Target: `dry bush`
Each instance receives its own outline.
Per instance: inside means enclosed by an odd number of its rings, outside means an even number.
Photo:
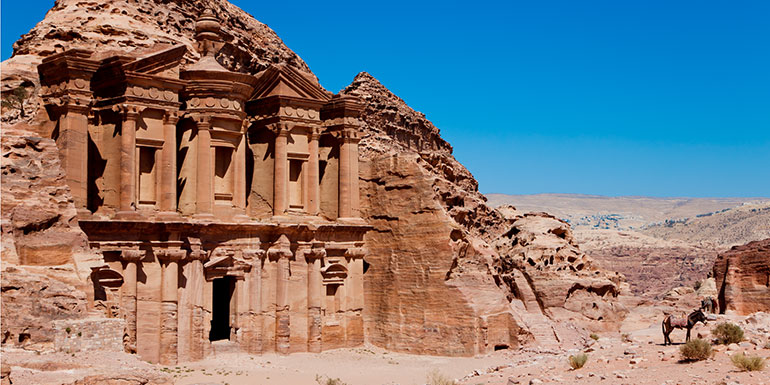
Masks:
[[[436,369],[435,369],[428,373],[427,380],[428,385],[456,385],[455,381],[442,374]]]
[[[597,334],[593,333],[589,335],[589,337],[594,340],[598,341],[599,340],[599,336]]]
[[[764,359],[758,356],[747,356],[743,353],[739,353],[731,356],[731,360],[734,365],[739,369],[743,371],[758,371],[763,369],[765,363]]]
[[[717,327],[713,329],[711,333],[715,338],[718,344],[725,344],[738,343],[742,341],[744,337],[744,333],[742,329],[737,325],[732,323],[725,322],[717,325]]]
[[[569,363],[572,369],[575,370],[579,369],[583,367],[587,361],[588,357],[589,356],[583,353],[579,353],[581,354],[573,355],[569,356]]]
[[[633,342],[631,338],[629,333],[624,333],[621,335],[621,339],[623,343],[624,342],[628,343]]]
[[[708,341],[701,339],[692,339],[680,347],[680,354],[683,361],[698,361],[706,359],[712,356],[713,352],[711,345]]]
[[[318,375],[317,374],[315,379],[316,381],[319,385],[347,385],[347,384],[338,378],[331,378],[323,376]]]

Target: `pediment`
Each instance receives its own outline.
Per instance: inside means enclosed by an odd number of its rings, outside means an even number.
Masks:
[[[321,87],[294,68],[286,66],[272,66],[258,75],[258,79],[251,99],[259,99],[274,96],[283,96],[324,101],[330,99],[329,93],[321,88]]]
[[[179,73],[179,69],[187,49],[184,45],[179,44],[147,55],[130,62],[123,65],[123,69],[128,72],[167,77],[178,78]]]

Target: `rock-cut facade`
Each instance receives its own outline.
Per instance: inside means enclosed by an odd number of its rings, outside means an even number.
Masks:
[[[45,57],[38,67],[42,98],[49,120],[43,125],[55,142],[77,211],[77,222],[87,236],[90,248],[102,254],[104,263],[92,268],[93,306],[109,316],[125,319],[124,348],[148,361],[167,364],[204,358],[220,340],[249,353],[319,352],[328,349],[360,345],[364,340],[364,235],[370,228],[359,216],[358,149],[362,103],[354,96],[331,95],[306,74],[290,66],[274,65],[254,75],[228,71],[214,57],[225,44],[219,22],[211,12],[204,12],[195,23],[195,53],[182,45],[162,45],[141,57],[119,54],[103,58],[85,49],[71,49]]]

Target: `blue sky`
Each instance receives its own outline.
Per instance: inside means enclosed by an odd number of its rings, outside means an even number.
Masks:
[[[288,8],[277,2],[237,1],[232,1],[275,30],[308,64],[326,88],[335,92],[347,85],[358,72],[367,71],[435,123],[455,149],[455,156],[476,176],[484,193],[579,193],[609,195],[692,196],[770,196],[770,22],[770,1],[742,1],[632,0],[464,2],[295,2]],[[10,57],[12,43],[41,19],[54,1],[2,1],[2,59]]]

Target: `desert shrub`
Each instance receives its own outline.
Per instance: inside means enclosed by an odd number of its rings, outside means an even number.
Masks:
[[[438,370],[435,369],[428,373],[427,380],[428,385],[456,385],[455,381],[440,373]]]
[[[744,337],[744,332],[739,326],[732,323],[725,322],[720,324],[712,330],[712,334],[715,338],[717,343],[721,344],[725,344],[738,343],[742,341]]]
[[[599,336],[597,334],[593,333],[591,335],[590,333],[590,338],[594,340],[599,340]]]
[[[687,361],[698,361],[706,359],[710,357],[713,353],[711,345],[708,341],[701,339],[692,339],[680,347],[680,353],[682,360]]]
[[[348,385],[342,381],[338,378],[331,378],[323,376],[318,375],[317,374],[315,379],[316,381],[319,385]]]
[[[629,333],[623,333],[621,336],[621,338],[622,342],[626,342],[628,343],[633,342],[631,338]]]
[[[579,353],[581,354],[573,355],[569,356],[569,363],[572,369],[575,370],[579,369],[583,367],[587,361],[588,357],[589,356],[583,353]]]
[[[765,349],[770,349],[770,341],[769,341],[765,343],[764,348]]]
[[[734,365],[739,369],[743,371],[758,371],[763,369],[765,363],[764,359],[758,356],[747,356],[743,353],[739,353],[731,356],[731,360]]]

